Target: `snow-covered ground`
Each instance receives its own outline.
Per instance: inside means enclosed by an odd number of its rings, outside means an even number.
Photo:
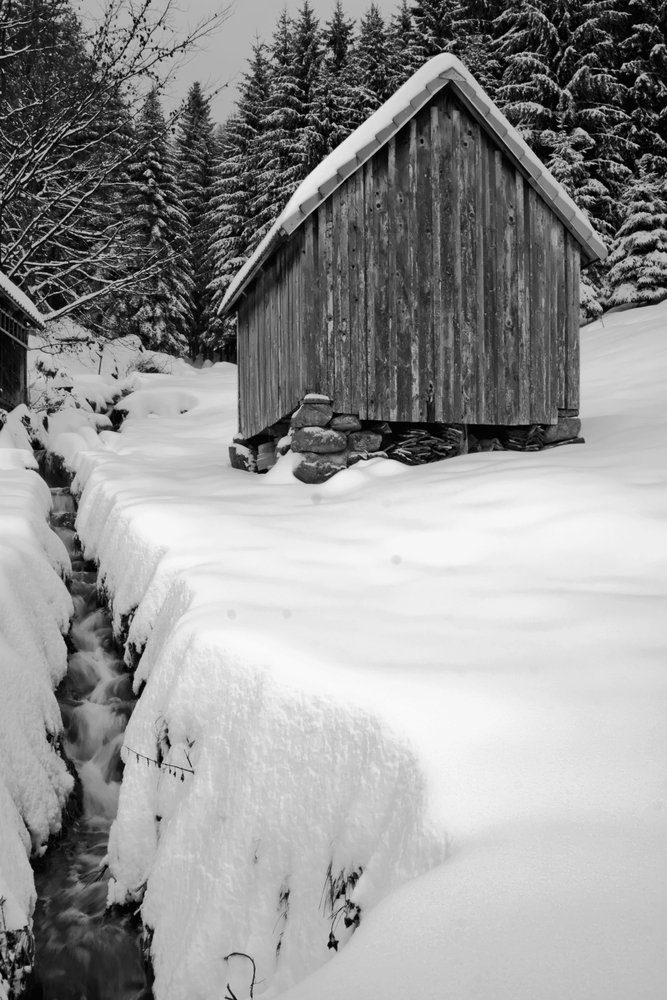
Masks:
[[[73,605],[62,578],[70,571],[66,548],[45,522],[52,502],[49,490],[37,473],[28,435],[15,410],[0,434],[0,931],[16,931],[29,925],[35,900],[34,880],[28,858],[32,851],[40,851],[50,835],[60,829],[62,807],[74,784],[54,746],[63,725],[53,691],[66,670],[66,648],[62,633],[66,630]],[[0,998],[5,996],[2,974],[0,967]]]
[[[227,365],[169,376],[140,375],[121,433],[61,434],[54,446],[78,472],[80,531],[90,557],[98,558],[118,620],[133,614],[129,639],[143,652],[136,683],[148,682],[126,733],[127,765],[110,848],[114,899],[143,898],[143,917],[152,928],[156,1000],[218,1000],[228,982],[239,1000],[249,995],[253,958],[258,968],[254,996],[326,1000],[418,997],[422,1000],[659,1000],[667,981],[667,736],[665,651],[667,636],[667,304],[610,316],[582,331],[583,431],[587,444],[536,453],[482,453],[415,469],[382,459],[344,471],[321,487],[304,486],[288,474],[289,455],[262,478],[230,469],[226,448],[235,430],[235,369]],[[355,919],[362,916],[352,940],[343,918]],[[173,764],[172,774],[135,754]],[[327,947],[332,924],[339,953]]]
[[[65,318],[31,334],[28,356],[30,405],[34,411],[80,409],[86,412],[103,410],[134,386],[138,373],[156,371],[171,374],[189,369],[186,362],[163,353],[144,350],[138,337],[132,335],[111,340],[99,340],[71,319]]]

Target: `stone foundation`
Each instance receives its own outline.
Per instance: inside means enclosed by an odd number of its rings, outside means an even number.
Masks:
[[[294,469],[294,476],[304,483],[315,484],[324,482],[343,469],[370,458],[391,458],[409,465],[425,464],[467,454],[488,451],[535,451],[583,441],[580,436],[581,422],[573,412],[559,414],[558,424],[515,427],[468,426],[459,424],[419,424],[361,420],[357,414],[336,412],[334,400],[322,394],[307,394],[291,417],[277,423],[252,439],[235,438],[230,448],[230,460],[234,468],[260,473],[268,471],[279,457],[291,450],[302,457]]]

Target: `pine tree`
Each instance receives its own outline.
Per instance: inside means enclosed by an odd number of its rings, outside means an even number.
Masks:
[[[0,58],[0,268],[29,287],[45,312],[63,307],[71,298],[87,298],[101,270],[108,274],[114,265],[122,264],[115,252],[118,221],[116,213],[118,184],[123,180],[118,166],[127,137],[127,110],[118,88],[100,89],[97,69],[87,50],[83,29],[68,0],[0,0],[1,53]],[[89,94],[97,88],[101,91],[93,106]],[[97,267],[90,267],[94,250]]]
[[[385,102],[395,90],[395,53],[391,36],[380,11],[376,4],[372,3],[361,19],[359,34],[355,48],[355,63],[360,93],[362,118],[373,112]]]
[[[305,137],[298,133],[304,129],[298,81],[294,63],[293,24],[285,6],[280,13],[271,45],[271,70],[269,80],[269,94],[257,147],[257,163],[258,177],[257,194],[252,204],[252,215],[257,244],[261,239],[303,175],[307,156]]]
[[[663,0],[629,0],[627,7],[627,23],[619,47],[622,63],[620,73],[620,79],[627,89],[626,109],[631,121],[630,137],[638,148],[640,156],[644,154],[665,155],[667,151],[667,2]]]
[[[416,33],[412,17],[412,12],[407,0],[401,0],[395,13],[390,20],[388,28],[391,48],[392,70],[392,92],[399,88],[419,67],[422,63],[423,59],[418,48]]]
[[[322,36],[325,52],[325,59],[328,67],[332,73],[338,76],[344,75],[349,66],[353,40],[355,24],[354,20],[347,18],[343,9],[342,0],[335,0],[331,21],[327,22]]]
[[[24,285],[52,318],[70,313],[87,322],[97,322],[113,297],[114,312],[129,285],[138,290],[146,275],[144,265],[153,258],[149,251],[142,255],[133,220],[127,217],[128,165],[142,158],[144,137],[138,139],[133,124],[142,101],[140,81],[151,79],[159,90],[165,87],[168,75],[159,72],[174,56],[189,50],[206,28],[200,22],[191,33],[174,35],[165,30],[168,12],[155,6],[129,18],[126,3],[112,3],[94,28],[83,28],[72,0],[0,0],[0,267]]]
[[[502,76],[502,66],[494,50],[494,22],[506,6],[505,0],[462,0],[458,8],[455,26],[457,55],[493,100]]]
[[[618,224],[618,202],[634,150],[628,139],[628,116],[622,109],[623,91],[617,80],[617,32],[623,19],[615,0],[535,0],[530,5],[516,0],[495,22],[500,36],[497,51],[505,66],[497,97],[507,116],[521,131],[528,142],[591,217],[597,228],[611,237]]]
[[[289,196],[299,182],[316,166],[320,159],[319,148],[321,144],[316,130],[313,112],[320,87],[320,78],[323,56],[321,31],[309,0],[303,0],[302,8],[297,12],[297,18],[294,24],[293,42],[296,76],[298,88],[297,115],[295,125],[294,148],[302,152],[304,159],[301,176],[289,192]]]
[[[210,293],[208,289],[212,276],[209,248],[211,240],[210,228],[215,146],[209,99],[204,97],[200,84],[196,81],[190,89],[183,114],[179,122],[176,143],[176,163],[182,210],[186,218],[188,234],[188,261],[193,280],[191,319],[186,332],[192,358],[196,357],[205,338],[210,308]]]
[[[461,4],[456,0],[420,0],[411,8],[418,51],[423,62],[441,52],[457,52],[459,47],[458,23],[462,17]]]
[[[128,225],[134,225],[138,254],[151,254],[154,265],[154,275],[144,281],[141,289],[118,303],[111,319],[118,332],[138,335],[144,346],[179,355],[187,346],[186,331],[191,321],[193,280],[188,260],[189,252],[186,217],[179,204],[179,195],[166,128],[157,93],[152,89],[145,102],[137,128],[140,156],[129,167]]]
[[[230,282],[248,258],[251,248],[257,243],[255,208],[258,198],[261,148],[270,96],[270,69],[265,46],[256,40],[249,69],[242,79],[236,110],[220,130],[217,143],[219,149],[211,208],[211,228],[212,236],[210,254],[213,264],[213,274],[209,287],[211,298],[206,346],[209,350],[221,349],[231,356],[230,347],[234,337],[234,330],[229,321],[219,319],[218,311]]]
[[[629,118],[623,107],[625,92],[618,80],[619,44],[626,21],[622,3],[615,0],[535,0],[529,5],[515,1],[497,20],[498,54],[504,63],[503,81],[496,94],[502,108],[577,203],[587,213],[596,229],[610,242],[620,223],[620,199],[636,150],[629,137]],[[599,313],[605,266],[593,265],[582,278],[582,316],[589,320]]]
[[[638,174],[628,186],[623,199],[624,220],[616,235],[613,251],[608,260],[609,270],[607,277],[606,302],[608,307],[626,304],[649,304],[667,298],[667,159],[646,154],[639,162]]]
[[[295,22],[290,19],[285,8],[281,13],[273,39],[269,107],[259,147],[258,195],[253,206],[254,230],[253,244],[257,245],[299,184],[315,165],[316,150],[319,145],[318,137],[312,133],[312,107],[317,84],[317,77],[322,56],[319,25],[308,0],[304,0]]]
[[[311,93],[307,125],[308,139],[308,162],[314,166],[344,140],[347,136],[360,122],[359,108],[361,103],[353,57],[354,21],[346,17],[341,0],[336,0],[331,20],[327,22],[321,36],[322,44],[322,55]]]
[[[317,82],[314,88],[307,122],[308,140],[308,162],[314,167],[346,138],[363,120],[363,95],[359,87],[351,82],[349,71],[337,75],[326,61],[322,66]]]

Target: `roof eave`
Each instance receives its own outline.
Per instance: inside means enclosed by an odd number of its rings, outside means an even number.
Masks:
[[[45,320],[37,308],[28,298],[4,273],[0,285],[0,293],[27,322],[30,325],[43,329],[45,325]]]
[[[284,241],[290,236],[292,231],[287,231],[282,225],[267,245],[264,253],[252,266],[229,298],[224,299],[219,310],[219,315],[223,317],[231,312],[234,307],[245,294],[247,286],[252,283],[260,271],[264,270],[267,261]]]

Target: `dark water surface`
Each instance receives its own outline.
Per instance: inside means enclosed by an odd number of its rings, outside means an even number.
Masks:
[[[57,693],[65,727],[64,746],[80,777],[83,814],[69,826],[64,836],[34,865],[38,897],[34,923],[36,962],[34,980],[27,992],[27,1000],[148,1000],[151,996],[142,958],[139,923],[130,916],[106,911],[108,873],[104,865],[110,826],[116,813],[122,770],[120,755],[124,731],[134,705],[130,677],[115,646],[107,612],[97,606],[97,579],[94,566],[85,563],[74,530],[75,504],[67,488],[53,489],[51,524],[68,549],[72,563],[71,592],[74,604],[68,672]]]

